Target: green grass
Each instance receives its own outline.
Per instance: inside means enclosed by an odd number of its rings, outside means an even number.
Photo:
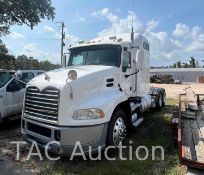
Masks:
[[[125,145],[129,146],[129,140],[133,140],[133,151],[135,151],[137,147],[141,145],[146,146],[150,151],[152,146],[163,146],[165,153],[164,160],[151,160],[151,154],[147,160],[143,161],[137,160],[133,155],[133,160],[129,161],[119,160],[113,161],[109,161],[103,158],[101,161],[88,161],[76,160],[71,162],[67,159],[61,160],[52,165],[52,168],[47,169],[45,174],[61,175],[72,174],[77,174],[88,175],[92,174],[103,175],[132,175],[136,174],[139,175],[157,175],[161,174],[168,175],[176,175],[185,174],[184,170],[179,166],[178,154],[177,151],[173,145],[171,137],[171,133],[170,126],[171,116],[175,108],[176,104],[176,99],[168,99],[166,107],[159,111],[150,111],[144,114],[144,122],[137,128],[132,129],[128,136],[127,140]],[[129,154],[128,150],[124,150],[124,157],[128,158]],[[116,152],[111,154],[111,156],[117,157],[118,153]],[[157,154],[158,158],[161,158],[160,154]],[[140,153],[142,158],[143,152]]]
[[[91,161],[89,160],[85,161],[80,158],[70,161],[69,158],[62,158],[58,161],[50,161],[43,156],[44,161],[39,161],[39,157],[33,156],[29,162],[25,160],[30,147],[25,145],[23,150],[21,148],[21,160],[17,163],[25,169],[31,172],[41,175],[96,175],[136,175],[181,175],[185,174],[185,169],[181,168],[179,164],[178,155],[177,149],[173,145],[171,137],[171,131],[170,127],[171,121],[171,117],[176,106],[177,101],[174,99],[167,99],[167,105],[160,111],[150,111],[143,114],[144,120],[142,124],[139,127],[131,129],[129,133],[126,141],[123,145],[129,146],[129,140],[132,140],[133,158],[131,161],[121,160],[118,157],[118,152],[111,152],[110,157],[115,157],[118,159],[115,161],[108,161],[103,157],[101,161]],[[150,153],[152,146],[163,146],[165,155],[163,160],[161,160],[161,156],[158,151],[156,155],[157,159],[152,161],[151,157],[152,155],[150,154],[147,160],[141,161],[136,159],[135,152],[138,146],[142,145],[147,147]],[[129,149],[124,149],[123,153],[123,157],[129,158]],[[139,155],[144,157],[144,152],[141,151]],[[11,152],[16,154],[16,150],[12,147],[13,151]],[[11,154],[12,161],[15,155]],[[20,129],[19,131],[19,137],[20,135]]]

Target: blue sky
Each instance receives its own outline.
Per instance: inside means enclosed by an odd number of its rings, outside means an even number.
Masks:
[[[3,38],[3,41],[7,46],[12,54],[17,55],[25,54],[41,60],[49,60],[55,63],[60,63],[60,31],[58,21],[64,21],[66,26],[66,42],[65,51],[71,43],[72,45],[82,39],[87,40],[94,38],[98,36],[110,34],[111,35],[124,32],[130,32],[131,28],[131,20],[133,15],[134,21],[134,30],[141,33],[147,37],[151,43],[151,65],[168,65],[178,60],[185,62],[191,56],[193,56],[199,60],[202,65],[200,60],[204,59],[204,25],[203,21],[204,13],[204,1],[202,0],[152,0],[83,0],[53,0],[53,5],[56,9],[56,16],[53,22],[44,20],[33,30],[26,26],[13,26],[10,34]]]

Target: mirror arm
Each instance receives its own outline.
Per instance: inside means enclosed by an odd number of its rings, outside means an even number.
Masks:
[[[26,86],[27,84],[27,83],[23,81],[20,80],[20,78],[17,78],[17,74],[14,75],[15,80],[19,81],[20,82],[25,84]]]
[[[18,79],[15,79],[18,81],[25,84],[26,86],[27,84],[27,83]]]

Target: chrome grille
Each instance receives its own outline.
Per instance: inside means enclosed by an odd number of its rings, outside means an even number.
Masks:
[[[26,90],[25,105],[25,109],[24,111],[27,116],[29,116],[29,118],[35,118],[53,121],[57,121],[58,117],[58,108],[59,94],[59,90],[55,88],[51,87],[49,87],[45,89],[41,92],[40,91],[37,87],[28,87]]]

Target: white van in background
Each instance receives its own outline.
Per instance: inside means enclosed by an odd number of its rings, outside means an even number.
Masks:
[[[16,71],[0,70],[0,123],[4,119],[21,113],[23,105],[23,100],[25,89],[26,83],[27,83],[33,78],[42,73],[44,73],[44,71],[40,70],[20,70]],[[16,74],[21,75],[20,81],[16,79],[15,78],[15,73],[18,73]]]

